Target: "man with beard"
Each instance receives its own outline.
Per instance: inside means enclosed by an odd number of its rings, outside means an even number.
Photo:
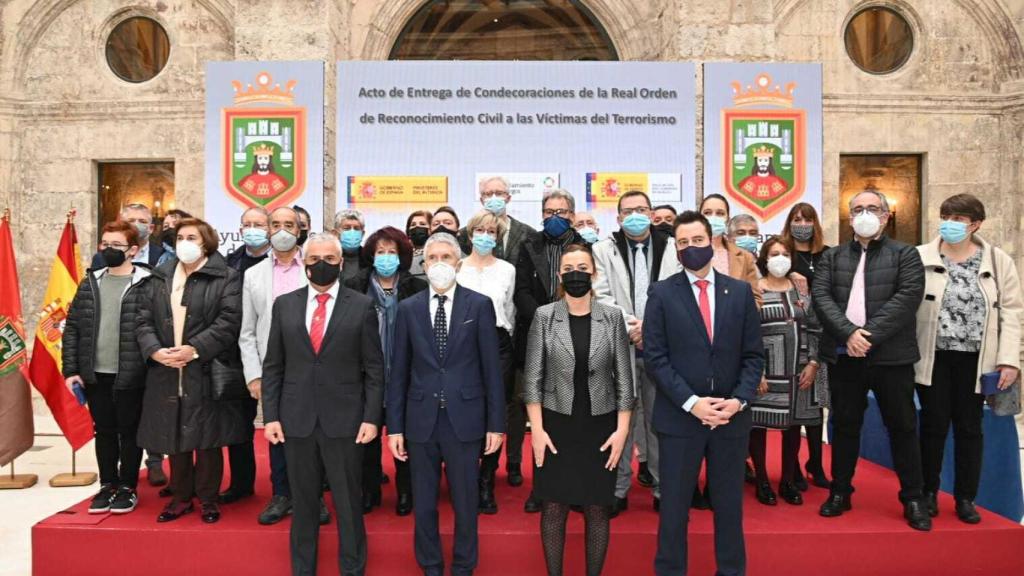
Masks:
[[[275,173],[272,161],[274,149],[262,143],[253,150],[255,157],[252,173],[246,176],[239,182],[239,186],[247,192],[258,198],[271,198],[281,193],[289,186],[289,182],[281,176]]]
[[[759,199],[771,199],[785,192],[790,187],[783,179],[775,175],[773,163],[774,151],[766,146],[762,146],[754,151],[755,163],[751,175],[743,179],[739,184],[740,189],[746,193]]]

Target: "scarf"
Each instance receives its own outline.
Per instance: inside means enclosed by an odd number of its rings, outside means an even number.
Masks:
[[[385,383],[389,378],[391,366],[395,327],[398,305],[398,284],[399,278],[396,274],[394,288],[391,295],[386,294],[380,285],[376,273],[371,273],[367,293],[374,301],[378,316],[379,330],[384,360],[385,374]]]

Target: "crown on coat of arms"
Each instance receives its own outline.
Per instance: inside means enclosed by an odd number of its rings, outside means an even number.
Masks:
[[[735,81],[731,82],[733,93],[734,106],[772,105],[776,106],[793,107],[793,92],[796,86],[796,82],[788,82],[783,89],[776,85],[772,89],[771,76],[766,73],[762,73],[756,76],[754,86],[747,85],[745,90],[739,82]]]
[[[774,150],[763,145],[754,150],[753,154],[755,158],[766,158],[771,159],[774,155]]]
[[[274,149],[266,144],[260,144],[253,149],[253,156],[274,156]]]
[[[282,90],[280,83],[273,84],[271,75],[266,72],[260,72],[255,79],[255,85],[246,83],[244,91],[242,82],[235,80],[231,81],[235,91],[234,104],[242,104],[262,102],[268,103],[293,104],[294,100],[293,90],[298,81],[290,79]]]

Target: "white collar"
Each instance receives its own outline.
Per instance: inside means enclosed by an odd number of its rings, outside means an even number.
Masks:
[[[448,300],[453,302],[456,289],[457,289],[457,283],[447,290],[444,294],[448,299]],[[429,292],[430,300],[433,301],[435,297],[441,293],[438,293],[431,284],[429,287]]]
[[[703,279],[698,277],[693,273],[691,271],[684,268],[684,271],[688,279],[689,284],[693,285],[700,280],[706,280],[710,286],[714,286],[716,278],[715,277],[715,271],[713,267],[711,267],[707,275]]]
[[[324,293],[330,295],[330,299],[336,300],[340,289],[340,278]],[[314,302],[316,298],[321,292],[317,291],[311,284],[308,290],[308,302]]]

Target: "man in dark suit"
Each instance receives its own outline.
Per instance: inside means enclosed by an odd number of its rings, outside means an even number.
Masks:
[[[712,267],[711,226],[698,212],[686,211],[674,221],[674,239],[683,271],[653,285],[648,298],[643,329],[645,365],[657,388],[652,419],[658,437],[660,457],[661,495],[658,547],[654,565],[657,576],[686,575],[688,512],[703,458],[707,456],[709,483],[714,486],[714,516],[717,575],[744,575],[746,564],[742,517],[742,493],[751,417],[745,406],[753,399],[762,375],[764,360],[759,314],[749,284],[715,273]]]
[[[410,461],[415,522],[414,546],[417,561],[426,576],[442,576],[444,569],[438,523],[438,494],[443,461],[455,515],[455,536],[451,575],[471,575],[478,561],[477,509],[478,505],[478,460],[483,440],[486,455],[501,449],[505,406],[494,309],[489,298],[455,284],[455,268],[461,251],[453,235],[437,232],[425,243],[425,268],[431,288],[399,302],[391,373],[387,394],[387,423],[390,449],[396,458]]]
[[[341,247],[334,235],[322,234],[309,237],[303,259],[309,286],[281,296],[274,302],[270,332],[261,376],[266,439],[272,443],[284,443],[294,513],[290,536],[293,575],[316,575],[321,479],[325,472],[330,484],[337,518],[340,573],[346,575],[363,575],[366,571],[367,548],[361,506],[361,478],[363,445],[376,438],[382,413],[384,371],[377,316],[372,299],[340,285]]]

